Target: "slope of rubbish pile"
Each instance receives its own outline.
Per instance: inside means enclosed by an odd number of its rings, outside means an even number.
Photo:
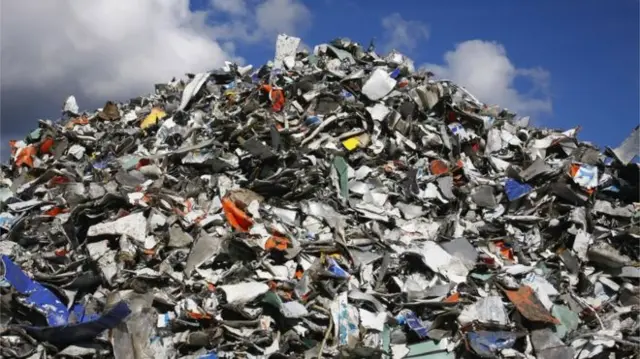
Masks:
[[[258,68],[227,63],[223,68],[156,85],[154,93],[122,103],[108,102],[98,111],[82,111],[72,95],[65,102],[61,119],[45,120],[22,140],[11,142],[11,158],[0,177],[0,355],[4,358],[271,358],[370,357],[452,359],[458,357],[507,358],[621,358],[633,356],[640,346],[639,231],[638,127],[619,147],[601,149],[577,140],[578,128],[563,131],[531,127],[528,118],[480,101],[461,86],[415,69],[410,59],[395,51],[383,56],[343,38],[314,47],[313,53],[298,52],[299,38],[279,35],[273,60]]]

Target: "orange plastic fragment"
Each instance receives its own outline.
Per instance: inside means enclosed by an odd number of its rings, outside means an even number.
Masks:
[[[59,207],[55,207],[49,210],[44,213],[45,215],[54,217],[58,215],[59,214],[68,212],[68,209],[66,209]]]
[[[89,123],[89,120],[87,116],[80,116],[82,117],[78,117],[74,118],[71,120],[66,124],[66,128],[71,129],[72,129],[74,125],[85,125]]]
[[[512,260],[514,259],[513,256],[511,249],[507,248],[501,248],[500,251],[501,256],[507,259]]]
[[[552,316],[535,294],[531,287],[524,285],[517,290],[503,290],[509,299],[516,307],[521,314],[530,321],[543,322],[557,324],[561,322]]]
[[[68,252],[65,248],[60,248],[62,249],[56,249],[54,252],[55,255],[59,257],[65,256]]]
[[[281,111],[283,108],[285,103],[285,99],[284,92],[279,89],[275,89],[271,86],[266,84],[261,86],[262,91],[269,92],[269,98],[272,103],[272,109],[277,112]]]
[[[40,153],[43,154],[50,154],[51,152],[51,148],[53,147],[54,143],[54,141],[52,137],[47,137],[40,145]]]
[[[295,278],[299,280],[302,279],[302,278],[304,274],[303,270],[297,270],[295,273]]]
[[[211,319],[211,317],[210,315],[196,312],[187,312],[187,314],[190,318],[198,320],[203,319]]]
[[[225,216],[230,225],[235,229],[242,232],[248,232],[253,224],[253,220],[245,213],[240,209],[228,198],[224,198],[222,201],[223,209],[225,213]]]
[[[29,145],[29,146],[23,148],[19,151],[18,156],[18,157],[15,162],[16,166],[26,165],[29,167],[33,167],[33,160],[36,155],[36,149],[33,145]]]
[[[443,174],[448,172],[449,170],[448,166],[443,161],[439,160],[432,160],[430,164],[430,169],[432,174],[437,175]]]
[[[569,175],[573,178],[576,176],[581,166],[580,164],[572,163],[569,170]],[[583,188],[583,189],[587,194],[591,195],[595,192],[595,188],[587,189],[588,188]]]
[[[498,247],[500,253],[503,258],[511,260],[514,260],[514,257],[513,252],[511,248],[506,246],[506,244],[502,241],[497,241],[493,243]]]
[[[269,250],[276,249],[280,251],[285,251],[288,247],[289,241],[287,238],[276,236],[272,236],[266,241],[265,246],[265,250]]]
[[[569,173],[571,177],[575,177],[581,166],[578,164],[573,164],[570,166],[570,170]]]
[[[455,292],[450,296],[444,299],[443,302],[448,303],[456,303],[460,300],[460,296],[459,292]]]
[[[273,111],[278,112],[279,112],[283,109],[285,102],[285,97],[283,91],[278,89],[275,89],[270,92],[270,98],[272,102],[272,107]]]

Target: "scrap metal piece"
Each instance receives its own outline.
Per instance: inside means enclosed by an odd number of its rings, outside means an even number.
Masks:
[[[560,324],[559,320],[553,317],[536,296],[532,288],[526,285],[522,285],[518,290],[503,290],[509,299],[516,307],[521,314],[526,318],[532,321],[539,322],[544,322],[554,324]]]

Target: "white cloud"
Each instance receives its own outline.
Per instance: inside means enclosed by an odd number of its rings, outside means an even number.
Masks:
[[[539,68],[517,68],[509,59],[503,46],[495,42],[476,40],[469,40],[456,45],[455,50],[447,52],[444,56],[444,65],[426,64],[425,68],[435,73],[438,78],[445,78],[453,81],[465,87],[482,101],[499,105],[523,114],[547,113],[552,111],[552,103],[548,93],[549,74],[546,70]],[[532,88],[526,93],[521,93],[514,86],[516,78],[528,80]]]
[[[97,0],[87,1],[69,0],[43,1],[34,6],[20,0],[2,0],[1,38],[2,62],[2,89],[26,87],[35,91],[47,91],[62,103],[67,88],[79,88],[87,98],[94,99],[121,98],[151,92],[153,83],[167,81],[173,76],[180,76],[186,72],[206,70],[215,67],[231,56],[215,41],[213,29],[206,26],[204,14],[190,12],[188,0]]]
[[[259,29],[265,33],[273,35],[279,33],[295,34],[298,30],[306,28],[310,24],[311,12],[302,4],[293,0],[267,0],[256,7],[256,18]]]
[[[302,3],[296,0],[267,0],[253,1],[249,4],[243,0],[239,1],[232,6],[226,5],[232,0],[212,0],[213,7],[219,11],[218,15],[225,14],[223,18],[214,16],[215,30],[219,37],[230,40],[251,43],[274,40],[277,34],[282,33],[295,36],[299,35],[310,26],[312,16],[310,10]],[[268,42],[270,47],[273,42]]]
[[[383,48],[386,50],[390,50],[395,49],[400,51],[404,50],[411,51],[415,49],[421,41],[424,41],[428,39],[430,34],[428,26],[420,21],[406,20],[398,13],[394,13],[383,18],[381,22],[385,32],[383,38]]]

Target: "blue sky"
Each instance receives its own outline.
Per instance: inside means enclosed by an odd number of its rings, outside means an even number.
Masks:
[[[523,115],[530,115],[536,125],[563,128],[583,125],[579,138],[596,144],[617,146],[639,122],[639,0],[525,1],[476,1],[286,0],[72,0],[42,1],[36,6],[21,0],[2,0],[0,8],[0,72],[2,76],[0,83],[0,159],[10,138],[22,138],[42,119],[59,117],[61,105],[68,95],[75,95],[81,108],[90,111],[110,100],[123,101],[153,91],[153,85],[187,73],[211,70],[229,59],[260,65],[273,58],[276,35],[281,32],[301,37],[309,47],[340,37],[348,37],[366,46],[373,37],[379,53],[394,48],[412,57],[416,65],[432,70],[438,77],[450,79],[466,87],[482,101],[507,107]]]

